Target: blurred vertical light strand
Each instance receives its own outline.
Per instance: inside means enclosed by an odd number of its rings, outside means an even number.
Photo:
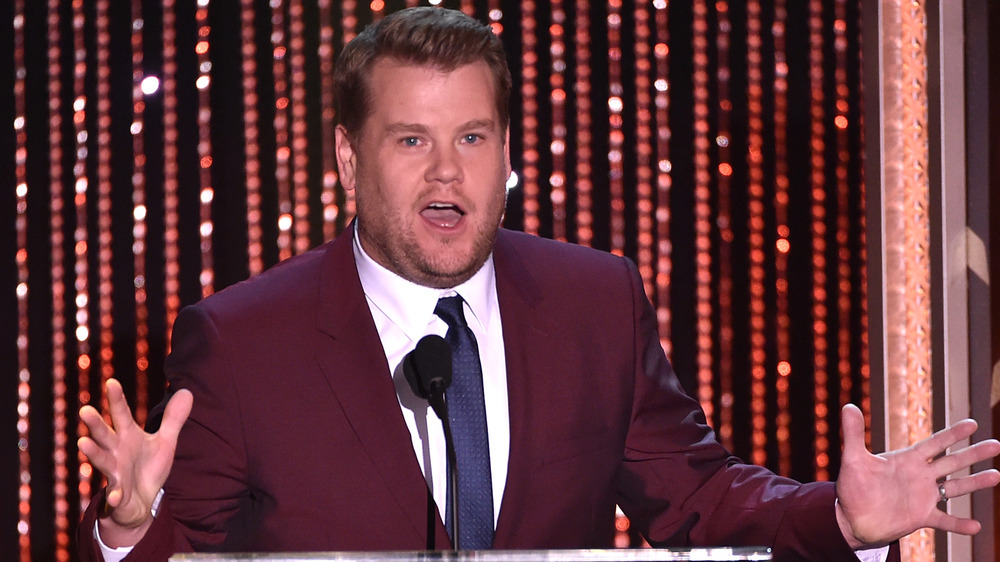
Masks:
[[[174,0],[164,0],[162,4],[162,19],[163,69],[161,86],[162,90],[163,115],[163,153],[164,165],[163,178],[164,260],[164,284],[166,343],[169,352],[171,328],[180,308],[179,262],[178,199],[178,128],[176,8]]]
[[[853,382],[851,359],[851,318],[853,306],[851,296],[853,290],[852,281],[850,237],[851,233],[849,169],[851,162],[848,144],[848,101],[849,89],[847,83],[847,39],[846,0],[836,0],[834,7],[834,55],[835,63],[834,98],[835,102],[834,121],[837,156],[835,167],[837,207],[836,232],[837,254],[837,307],[838,315],[837,348],[838,371],[840,383],[839,404],[843,405],[850,401]]]
[[[714,141],[718,155],[715,176],[716,208],[716,226],[719,232],[718,249],[717,305],[718,315],[718,367],[716,373],[719,389],[718,429],[720,440],[726,448],[733,450],[732,408],[733,404],[733,281],[732,250],[734,238],[731,203],[733,164],[730,150],[732,118],[731,83],[729,53],[730,49],[731,25],[728,1],[718,0],[715,4],[717,25],[716,36],[717,69],[716,73],[717,129]],[[758,447],[765,437],[763,419],[754,408],[752,422],[754,445],[754,463],[763,464],[763,458],[758,458],[762,447]],[[758,402],[753,400],[752,405],[757,406]]]
[[[592,201],[593,179],[591,159],[593,155],[592,138],[592,107],[590,95],[592,90],[591,75],[590,24],[588,0],[576,0],[575,6],[574,29],[575,44],[574,58],[575,78],[573,90],[576,110],[575,114],[576,136],[575,150],[576,158],[575,166],[576,232],[576,243],[585,246],[591,246],[593,242],[593,228]]]
[[[309,201],[307,136],[306,77],[304,45],[304,8],[302,0],[289,0],[288,9],[288,20],[289,76],[291,115],[291,175],[293,230],[293,249],[296,254],[306,252],[310,246]]]
[[[782,474],[788,474],[783,467],[791,467],[790,416],[789,387],[792,369],[790,349],[788,254],[790,250],[788,218],[789,184],[787,159],[788,91],[788,68],[786,56],[786,35],[787,13],[785,0],[776,0],[774,6],[774,18],[771,35],[774,41],[774,132],[775,172],[773,204],[776,228],[774,269],[775,273],[775,347],[777,364],[776,402],[777,406],[776,425],[776,441]]]
[[[656,41],[654,52],[656,66],[655,95],[656,148],[657,168],[656,180],[657,192],[656,212],[657,238],[656,311],[661,345],[668,359],[672,357],[670,291],[673,266],[670,233],[671,216],[670,205],[670,192],[672,185],[672,163],[670,157],[670,142],[671,134],[669,116],[670,95],[669,82],[669,35],[668,4],[667,0],[654,0],[656,33]]]
[[[245,159],[248,242],[248,271],[251,276],[261,273],[264,269],[262,238],[261,189],[258,97],[257,93],[258,79],[254,0],[241,0],[241,55],[244,116]],[[332,154],[332,150],[324,151]]]
[[[67,323],[66,292],[73,280],[67,275],[65,265],[66,224],[63,174],[63,86],[62,82],[63,68],[63,39],[59,0],[49,0],[47,8],[49,123],[49,164],[51,265],[52,273],[52,368],[51,379],[53,398],[60,399],[59,390],[65,386],[69,348],[66,338]],[[61,412],[54,407],[54,428],[60,427],[59,417],[65,418],[65,409]],[[65,488],[65,478],[55,477],[54,488]],[[59,472],[59,464],[54,457],[55,471]],[[58,502],[59,493],[54,489],[54,498]],[[61,439],[56,432],[54,443]],[[64,427],[62,439],[66,437]]]
[[[134,415],[140,424],[144,422],[147,411],[147,390],[149,339],[146,264],[147,215],[145,166],[146,162],[145,147],[145,90],[155,91],[159,84],[155,76],[146,77],[144,70],[143,31],[144,25],[142,0],[133,0],[131,4],[132,10],[132,33],[131,38],[132,60],[132,86],[133,120],[131,126],[133,151],[132,190],[133,214],[133,244],[136,356],[136,403]]]
[[[84,25],[85,17],[82,1],[71,2],[73,79],[72,90],[74,144],[72,174],[74,183],[73,204],[75,215],[73,231],[75,330],[76,351],[74,359],[75,370],[80,386],[89,387],[91,361],[89,304],[90,294],[89,274],[88,197],[90,190],[87,167],[88,147],[87,111],[91,104],[86,95],[87,63],[87,51]],[[68,502],[70,462],[66,447],[69,440],[67,415],[70,401],[67,392],[68,378],[53,378],[53,481],[55,552],[55,559],[63,562],[69,559],[69,531]]]
[[[549,47],[551,64],[549,72],[551,119],[552,118],[550,151],[552,155],[552,167],[549,180],[552,209],[552,239],[567,241],[566,210],[567,184],[566,167],[566,146],[567,142],[565,72],[566,68],[565,53],[565,28],[566,14],[562,0],[551,0],[552,23],[550,29],[551,42]]]
[[[488,0],[487,4],[488,12],[488,18],[489,24],[494,34],[499,37],[502,37],[503,29],[502,21],[503,17],[503,12],[501,6],[501,0]]]
[[[536,5],[534,0],[521,0],[522,55],[521,67],[522,145],[522,163],[523,225],[524,232],[538,235],[540,226],[539,211],[539,138],[538,134],[539,124],[538,58],[537,47],[538,40],[537,20],[535,14]]]
[[[823,4],[822,0],[809,0],[809,49],[811,97],[811,130],[810,151],[812,204],[811,209],[812,226],[813,306],[814,375],[815,457],[816,478],[823,481],[829,478],[829,450],[830,444],[828,414],[828,314],[826,239],[827,227],[825,169],[825,140],[824,107]]]
[[[273,123],[275,134],[275,157],[276,165],[275,174],[278,198],[278,256],[281,261],[293,256],[293,195],[291,162],[290,115],[289,106],[291,102],[289,93],[288,40],[285,23],[285,0],[275,0],[270,2],[272,31],[271,36],[275,107]]]
[[[196,86],[198,92],[198,144],[200,199],[200,216],[199,229],[201,253],[201,270],[199,278],[202,289],[202,296],[206,297],[214,293],[215,280],[212,236],[214,228],[212,213],[214,194],[212,177],[211,110],[211,62],[210,51],[211,29],[209,23],[209,12],[210,0],[197,0],[196,18],[197,40],[195,47],[199,70]]]
[[[319,50],[320,92],[322,144],[322,190],[320,196],[323,221],[323,236],[325,240],[332,240],[337,234],[337,223],[340,213],[337,197],[338,174],[335,149],[334,69],[337,51],[334,42],[335,31],[332,22],[331,0],[318,0],[317,4],[319,13]],[[244,19],[248,18],[247,13],[252,11],[252,0],[244,0]],[[245,82],[253,71],[245,68]],[[254,146],[257,151],[256,129]]]
[[[756,0],[748,0],[747,5],[747,74],[748,152],[747,156],[748,176],[747,196],[748,202],[749,282],[750,330],[751,405],[754,429],[753,444],[753,463],[764,465],[767,461],[767,385],[767,357],[765,341],[765,239],[764,172],[763,167],[764,137],[762,57],[761,3]],[[790,466],[783,465],[779,457],[779,470],[783,474],[790,473]]]
[[[18,312],[17,344],[18,392],[17,402],[18,466],[18,521],[17,526],[19,554],[20,562],[31,562],[30,502],[31,496],[31,461],[29,447],[31,377],[28,354],[29,342],[29,310],[28,305],[29,283],[27,226],[29,189],[26,166],[27,154],[27,125],[25,79],[27,72],[25,61],[25,29],[24,0],[14,0],[14,12],[13,29],[14,81],[13,85],[15,118],[14,125],[15,139],[16,217],[15,221],[17,241],[16,259],[17,279],[16,293]]]
[[[652,168],[654,160],[652,142],[653,119],[652,106],[652,73],[651,50],[652,34],[648,2],[637,2],[633,9],[635,30],[633,51],[635,56],[636,116],[635,142],[637,159],[636,165],[637,247],[636,262],[643,280],[645,292],[649,299],[655,299],[654,246],[654,232],[653,175]]]
[[[708,420],[712,420],[715,412],[713,382],[714,378],[713,353],[711,221],[711,193],[709,143],[709,131],[708,46],[707,35],[708,29],[706,0],[693,0],[693,32],[694,140],[695,209],[696,325],[697,347],[696,359],[698,388],[698,398]]]
[[[623,92],[621,34],[622,23],[621,0],[609,0],[607,20],[608,36],[608,82],[609,148],[607,156],[609,168],[608,184],[610,211],[610,251],[619,256],[624,255],[625,240],[624,193],[624,154],[625,136],[623,124],[624,99]]]
[[[96,181],[97,185],[98,275],[98,304],[100,331],[98,356],[100,363],[100,389],[114,374],[114,336],[112,262],[113,256],[111,246],[113,236],[111,190],[110,93],[110,40],[108,12],[110,0],[97,0],[95,4],[96,65],[97,163]],[[78,482],[80,511],[84,510],[89,503],[92,491],[93,468],[86,456],[78,452]],[[91,402],[90,384],[80,384],[78,390],[78,404],[83,405]],[[78,436],[86,433],[85,424],[78,421]]]

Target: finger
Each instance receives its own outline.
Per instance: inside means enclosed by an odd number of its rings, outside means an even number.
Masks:
[[[157,434],[172,442],[176,443],[177,437],[181,428],[189,416],[193,405],[193,394],[189,391],[185,389],[180,389],[170,399],[165,408],[162,422]]]
[[[865,431],[864,416],[858,407],[852,404],[847,404],[842,408],[841,417],[841,423],[844,447],[843,454],[844,458],[869,452],[865,443]]]
[[[106,501],[109,507],[114,508],[119,506],[122,502],[124,495],[122,488],[118,486],[113,486],[109,483],[106,489]]]
[[[1000,454],[1000,442],[993,439],[988,439],[943,456],[933,462],[934,468],[940,478],[958,471],[963,470],[976,463],[990,459]]]
[[[937,432],[930,437],[918,442],[914,445],[914,449],[923,457],[930,459],[935,457],[957,443],[970,437],[978,427],[977,421],[970,419],[965,419]]]
[[[1000,483],[1000,472],[994,469],[990,469],[972,475],[953,478],[946,481],[941,484],[945,490],[945,496],[950,499],[971,493],[981,489],[993,487]]]
[[[117,380],[112,378],[107,381],[106,388],[108,398],[109,410],[114,428],[120,431],[135,424],[121,386]]]
[[[101,446],[89,437],[80,437],[77,442],[79,451],[85,455],[90,463],[106,476],[114,473],[117,469],[117,465],[114,455],[109,451]]]
[[[92,406],[86,405],[81,408],[79,412],[80,419],[87,427],[91,437],[103,447],[110,447],[116,438],[114,431],[105,422],[103,416]]]
[[[977,521],[973,519],[961,518],[951,515],[939,510],[935,509],[928,526],[939,530],[966,535],[973,535],[978,533],[981,529],[981,524]]]

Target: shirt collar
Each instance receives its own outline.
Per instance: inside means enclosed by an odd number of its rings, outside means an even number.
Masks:
[[[438,299],[457,294],[464,299],[473,317],[466,320],[470,323],[477,322],[484,333],[494,320],[493,311],[497,310],[495,272],[492,252],[483,266],[467,281],[451,289],[438,289],[425,287],[409,281],[381,266],[363,250],[355,227],[353,246],[356,265],[364,292],[369,301],[404,332],[414,342],[427,334],[427,327],[434,318],[434,312]]]

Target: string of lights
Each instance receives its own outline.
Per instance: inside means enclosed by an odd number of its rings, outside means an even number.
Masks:
[[[17,244],[16,256],[17,282],[16,291],[18,316],[17,339],[18,394],[17,399],[18,493],[18,514],[17,531],[21,562],[30,562],[31,534],[30,518],[31,480],[31,460],[29,444],[31,383],[32,379],[29,367],[29,315],[28,300],[30,281],[28,263],[28,195],[29,189],[26,166],[27,156],[27,124],[25,78],[27,74],[25,54],[25,29],[24,0],[14,0],[13,37],[14,75],[13,89],[15,117],[14,121],[15,141],[16,216],[15,221]]]
[[[521,67],[522,147],[523,177],[522,182],[523,206],[523,228],[525,232],[537,235],[540,227],[539,208],[539,151],[538,86],[537,21],[535,15],[535,0],[521,0],[521,20],[522,42]]]
[[[75,331],[76,349],[75,356],[76,372],[80,386],[88,386],[91,361],[89,351],[90,340],[88,258],[88,204],[89,178],[87,172],[88,144],[86,80],[87,69],[83,6],[81,2],[72,3],[73,82],[72,86],[74,142],[73,165],[75,218],[73,228]],[[55,552],[57,560],[69,560],[69,489],[70,459],[66,449],[69,439],[67,378],[53,377],[53,416],[54,512]]]
[[[748,153],[747,157],[748,173],[749,270],[751,402],[754,432],[753,439],[753,459],[755,463],[765,464],[767,457],[767,412],[766,395],[767,353],[765,347],[765,273],[764,174],[763,163],[764,140],[762,54],[761,5],[759,1],[751,0],[747,2],[747,68],[748,76],[747,99],[748,123]],[[779,470],[784,474],[788,474],[791,468],[786,459],[779,458]]]
[[[654,251],[654,230],[653,176],[652,165],[654,157],[652,142],[653,118],[652,109],[652,88],[651,35],[650,16],[647,3],[636,3],[633,11],[635,24],[635,41],[634,45],[636,100],[635,113],[636,119],[635,142],[637,159],[636,164],[637,249],[636,262],[642,278],[646,295],[651,299],[655,297]]]
[[[713,382],[714,378],[712,320],[711,187],[709,140],[708,39],[707,5],[705,0],[695,0],[693,4],[693,44],[694,128],[695,214],[696,320],[697,350],[696,363],[698,387],[697,397],[708,419],[712,420],[715,412]]]
[[[63,147],[63,105],[62,62],[63,42],[58,0],[49,0],[47,18],[49,46],[48,74],[49,114],[49,134],[50,228],[52,271],[52,390],[54,400],[64,399],[67,373],[66,365],[69,353],[69,345],[66,340],[67,318],[65,299],[68,284],[74,281],[66,272],[65,238],[66,218],[64,214]],[[53,405],[54,445],[53,459],[55,467],[53,494],[56,503],[65,498],[65,477],[58,468],[62,464],[65,468],[65,461],[58,458],[64,456],[65,446],[58,444],[66,439],[65,406],[58,408]],[[60,518],[56,508],[54,532],[57,538],[66,534],[65,511]],[[28,504],[22,503],[22,509],[30,510],[30,491],[29,487]],[[28,481],[23,483],[31,484],[30,474]]]
[[[624,107],[622,72],[621,29],[622,23],[621,8],[622,0],[609,0],[607,20],[608,56],[608,78],[609,142],[608,160],[609,168],[608,186],[610,202],[610,251],[617,255],[624,255],[625,237],[624,194],[624,154],[623,149],[625,141],[623,113]]]
[[[113,373],[114,341],[112,305],[113,282],[112,275],[112,197],[110,134],[111,121],[109,44],[110,40],[109,25],[107,13],[109,0],[97,0],[95,21],[97,81],[96,85],[97,137],[97,192],[98,284],[98,308],[100,319],[99,352],[101,389]],[[91,481],[93,477],[93,469],[89,461],[82,453],[78,453],[78,479],[79,505],[81,512],[89,502],[92,494]],[[78,388],[78,405],[90,403],[91,399],[90,385],[80,384]],[[83,422],[78,421],[78,436],[86,432]]]
[[[197,0],[197,9],[195,13],[198,39],[194,48],[197,55],[199,74],[195,84],[198,91],[198,122],[199,138],[198,142],[200,201],[200,220],[199,229],[201,253],[201,272],[199,278],[202,289],[202,296],[206,297],[214,293],[215,279],[212,236],[214,228],[212,213],[214,194],[212,179],[211,110],[211,98],[210,94],[211,74],[209,8],[211,0]]]
[[[655,109],[657,170],[656,184],[657,190],[656,214],[657,236],[656,311],[661,345],[668,358],[672,356],[671,331],[672,316],[670,306],[670,290],[673,264],[670,236],[671,215],[670,206],[670,192],[672,185],[670,150],[671,134],[669,116],[669,35],[668,4],[667,0],[654,0],[656,35],[657,42],[654,48],[656,70],[655,91]]]
[[[147,301],[146,276],[147,227],[145,130],[145,95],[155,93],[159,87],[159,81],[155,75],[145,76],[143,61],[143,30],[145,26],[142,11],[142,0],[132,0],[132,33],[131,37],[132,59],[132,88],[133,118],[131,129],[133,144],[133,171],[132,175],[134,286],[136,333],[136,402],[134,413],[137,421],[143,423],[148,410],[147,400],[148,396],[149,344],[149,306]]]
[[[273,65],[275,108],[273,123],[275,134],[276,166],[275,175],[278,197],[278,235],[277,242],[280,261],[293,256],[292,228],[294,221],[292,211],[294,206],[291,178],[291,153],[289,127],[290,120],[289,109],[289,74],[287,61],[288,53],[286,42],[284,4],[283,0],[276,0],[270,3],[272,28],[271,41],[273,52]]]
[[[502,37],[503,27],[502,22],[503,16],[503,12],[501,8],[501,0],[488,0],[488,18],[489,24],[494,34],[499,37]]]
[[[562,0],[551,0],[552,22],[550,26],[550,50],[551,65],[549,71],[551,130],[552,140],[550,146],[552,157],[552,169],[549,177],[550,195],[552,206],[552,237],[557,240],[567,241],[566,200],[567,196],[566,155],[567,143],[565,73],[566,68],[565,53],[565,31],[564,26],[566,15]]]
[[[593,155],[592,136],[591,67],[589,0],[577,0],[575,6],[574,30],[575,42],[574,58],[575,62],[574,100],[576,109],[575,118],[576,137],[575,150],[576,155],[575,172],[577,243],[586,246],[593,246],[593,202],[592,198],[593,182],[591,160]]]
[[[774,261],[775,289],[775,350],[777,362],[776,401],[777,408],[776,425],[776,442],[778,447],[779,467],[783,474],[789,474],[791,460],[790,427],[791,422],[789,389],[792,370],[790,354],[790,335],[788,257],[790,250],[788,218],[789,198],[789,184],[787,158],[788,90],[788,70],[785,33],[787,14],[785,0],[776,0],[774,7],[774,22],[772,26],[772,36],[774,40],[774,135],[775,169],[774,193],[772,202],[776,226],[776,235]]]
[[[307,137],[307,115],[305,82],[306,78],[305,68],[303,6],[302,0],[289,0],[288,11],[289,27],[289,36],[288,43],[290,52],[289,69],[289,79],[291,94],[291,157],[294,246],[294,253],[304,253],[310,248],[309,201]]]
[[[811,108],[811,134],[810,147],[812,207],[811,212],[813,226],[812,249],[814,365],[815,463],[817,479],[824,480],[829,479],[829,448],[830,444],[828,417],[828,322],[826,258],[827,242],[825,168],[825,142],[823,72],[823,4],[821,0],[810,0],[809,9]]]
[[[334,82],[334,74],[336,51],[334,43],[335,31],[332,20],[331,0],[319,0],[317,4],[319,12],[319,44],[320,86],[322,144],[324,148],[322,152],[322,189],[320,197],[323,215],[323,233],[325,241],[333,239],[337,233],[337,222],[340,212],[337,196],[337,187],[339,179],[334,147],[335,143]],[[245,69],[245,78],[253,73],[252,69]],[[251,11],[244,8],[244,14]]]
[[[848,174],[851,162],[848,144],[848,112],[849,108],[847,78],[847,39],[846,0],[837,0],[834,6],[834,25],[835,79],[834,94],[836,111],[834,119],[837,156],[835,166],[837,209],[836,235],[837,249],[837,306],[838,314],[837,351],[840,386],[839,404],[850,402],[853,385],[853,376],[851,364],[851,335],[852,291],[850,253],[850,188]]]
[[[241,36],[242,44],[241,55],[243,98],[245,111],[244,116],[245,162],[248,241],[248,269],[251,277],[264,271],[261,186],[261,166],[259,137],[260,133],[259,124],[257,63],[254,0],[241,0]],[[329,9],[329,0],[325,0],[324,5]],[[207,71],[210,67],[201,70]]]
[[[178,206],[179,202],[178,195],[179,182],[177,173],[178,165],[178,124],[176,21],[175,0],[164,0],[162,4],[163,65],[161,86],[163,109],[163,146],[164,168],[163,172],[164,238],[164,289],[167,348],[169,352],[170,330],[180,308],[179,255]]]
[[[717,25],[716,36],[717,68],[716,72],[717,120],[717,134],[714,140],[717,150],[717,162],[715,178],[716,224],[719,233],[717,266],[718,270],[717,300],[718,322],[718,366],[715,376],[719,382],[718,430],[721,443],[732,451],[733,445],[732,407],[733,401],[733,279],[732,256],[734,237],[731,204],[732,191],[731,180],[733,169],[730,147],[731,138],[732,102],[730,98],[731,71],[729,57],[731,29],[727,1],[720,0],[715,3]],[[758,403],[754,400],[752,421],[754,448],[753,461],[762,465],[763,458],[758,452],[758,445],[765,437],[763,416],[758,415],[757,409]]]

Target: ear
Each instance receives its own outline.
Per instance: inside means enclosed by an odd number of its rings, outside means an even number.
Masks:
[[[510,159],[510,131],[509,126],[505,129],[504,149],[504,154],[505,178],[509,178],[512,170]]]
[[[341,185],[348,191],[353,191],[356,185],[357,167],[357,153],[347,132],[343,125],[337,125],[335,132],[335,148]]]

